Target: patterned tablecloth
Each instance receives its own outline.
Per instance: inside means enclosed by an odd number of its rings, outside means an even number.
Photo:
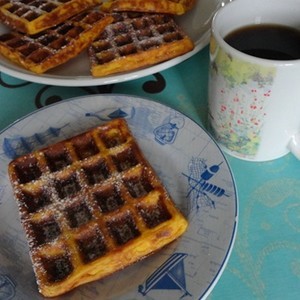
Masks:
[[[290,154],[282,158],[274,161],[262,163],[254,163],[243,161],[227,156],[235,178],[239,197],[239,223],[237,236],[233,251],[226,268],[218,283],[209,297],[210,300],[219,299],[299,299],[300,293],[300,163]],[[184,62],[163,72],[132,81],[105,86],[85,87],[67,87],[51,86],[32,83],[17,79],[2,73],[0,75],[0,126],[1,130],[19,118],[35,110],[64,99],[91,94],[116,93],[136,95],[154,100],[172,107],[185,114],[203,126],[206,127],[207,103],[208,49],[206,48],[195,56]],[[0,283],[0,299],[6,299],[5,295],[1,294],[1,281]]]

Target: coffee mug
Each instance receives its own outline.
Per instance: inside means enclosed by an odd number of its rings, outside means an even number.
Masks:
[[[227,4],[216,13],[212,22],[212,32],[210,44],[210,59],[209,92],[208,102],[209,110],[208,122],[209,130],[224,151],[236,157],[251,161],[266,161],[275,159],[283,156],[291,151],[300,160],[300,57],[287,58],[283,56],[275,57],[271,55],[266,57],[247,52],[229,44],[228,37],[234,31],[244,39],[248,31],[265,27],[293,28],[294,32],[299,39],[300,21],[300,0],[236,0]],[[276,41],[272,38],[268,39],[267,44]],[[257,37],[257,33],[250,32],[250,36]],[[249,43],[255,48],[255,39]],[[286,44],[285,40],[277,44]],[[299,40],[296,40],[296,45],[300,45]]]

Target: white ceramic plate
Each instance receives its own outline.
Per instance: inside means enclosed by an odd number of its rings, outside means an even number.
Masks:
[[[184,15],[178,17],[178,21],[188,35],[192,38],[195,43],[194,50],[184,55],[148,68],[143,69],[127,73],[101,78],[95,78],[90,75],[89,62],[86,51],[67,63],[60,66],[43,74],[39,75],[24,69],[11,62],[0,55],[0,70],[14,77],[33,82],[52,85],[67,86],[91,86],[109,84],[127,81],[135,79],[162,71],[175,65],[187,59],[199,51],[207,45],[209,40],[211,19],[216,11],[224,1],[218,0],[197,0],[196,6],[191,11]],[[0,23],[0,34],[7,32],[8,28]]]
[[[145,299],[150,300],[173,299],[194,299],[205,298],[215,285],[224,269],[233,247],[237,226],[237,194],[231,171],[224,156],[216,144],[202,128],[190,119],[178,112],[161,104],[137,97],[121,95],[99,95],[73,99],[37,111],[10,126],[0,134],[0,144],[2,148],[0,158],[0,299],[41,299],[38,292],[25,238],[18,216],[18,211],[7,176],[7,164],[17,154],[21,154],[82,132],[91,127],[116,117],[125,117],[146,156],[169,191],[174,200],[189,221],[188,231],[179,239],[153,255],[105,279],[89,283],[60,298],[65,299],[110,299],[129,300]]]

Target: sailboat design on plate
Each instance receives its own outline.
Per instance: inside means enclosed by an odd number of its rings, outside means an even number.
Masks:
[[[183,260],[188,255],[185,253],[174,253],[169,259],[158,268],[152,275],[148,277],[144,284],[145,285],[140,285],[138,290],[141,294],[145,296],[150,290],[181,290],[184,294],[180,298],[187,296],[193,296],[186,290],[186,283],[184,269],[184,264]]]

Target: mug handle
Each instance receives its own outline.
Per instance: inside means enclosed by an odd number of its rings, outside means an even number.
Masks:
[[[297,133],[293,135],[289,142],[288,147],[288,148],[295,157],[300,160],[300,132],[297,132]]]

